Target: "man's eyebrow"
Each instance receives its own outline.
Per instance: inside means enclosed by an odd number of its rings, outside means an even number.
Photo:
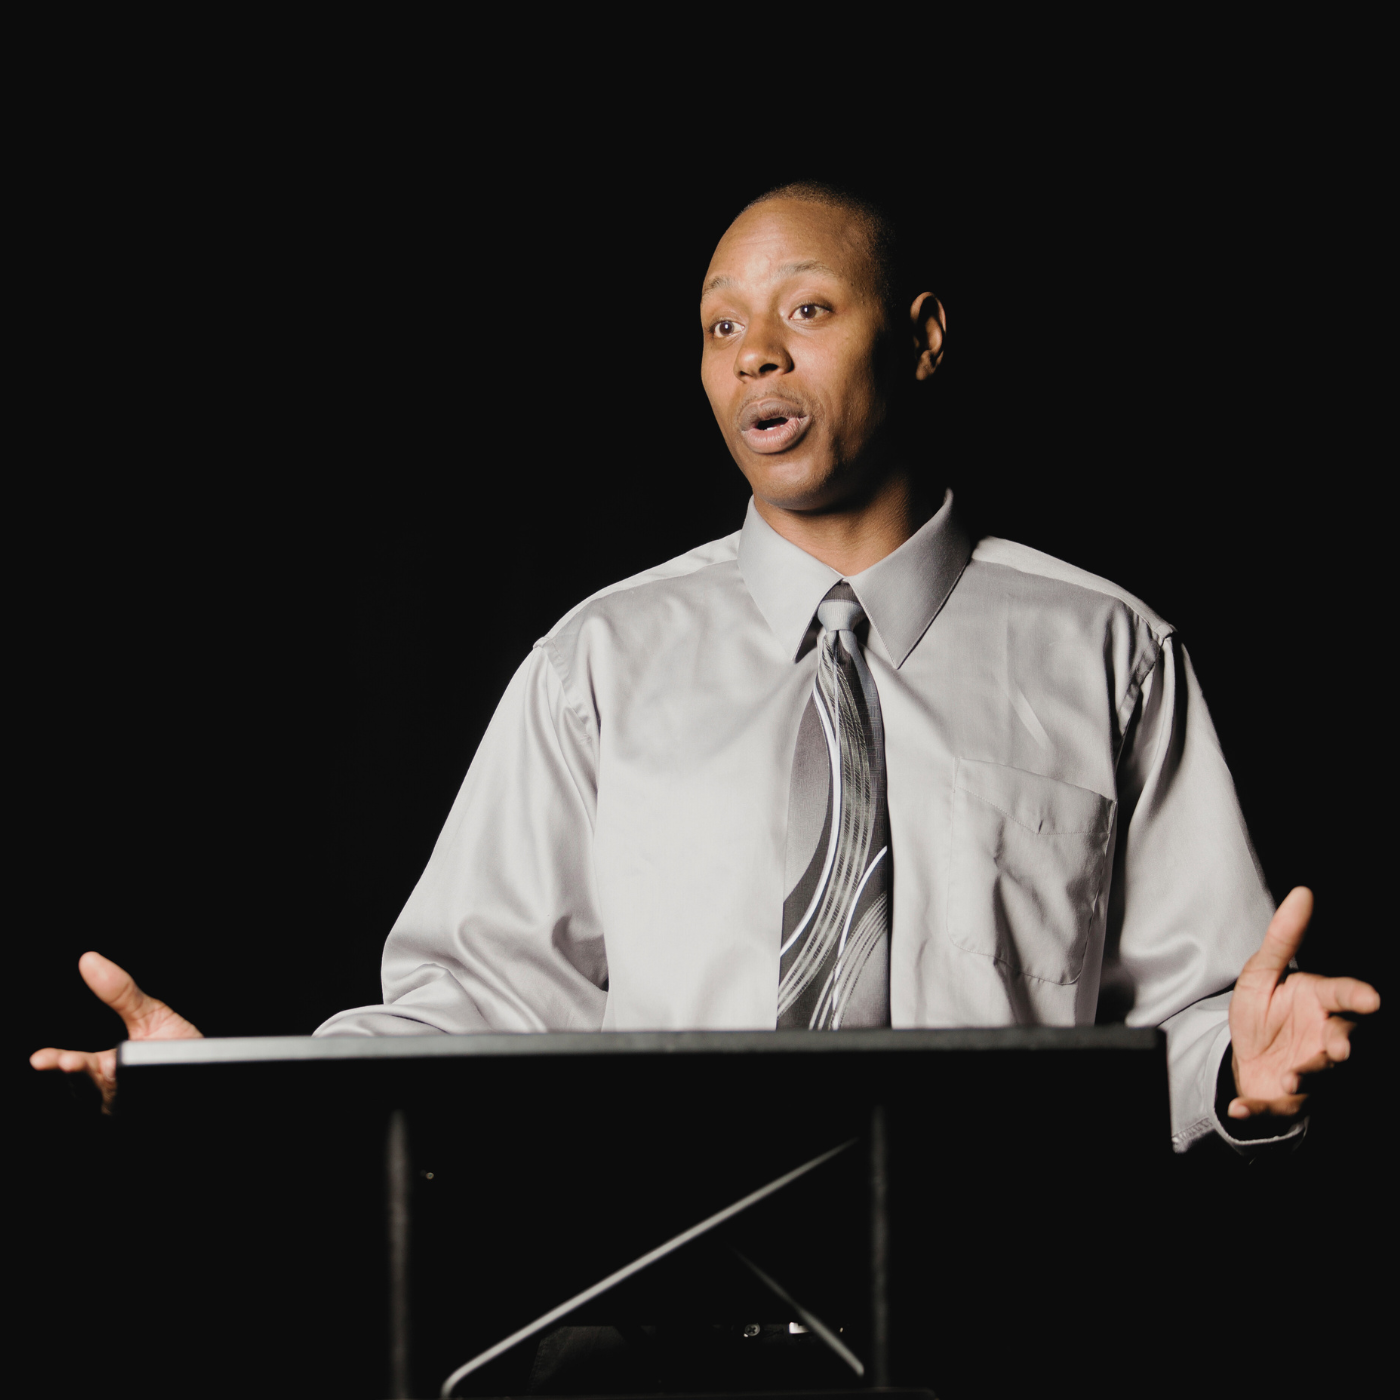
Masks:
[[[778,280],[808,272],[819,272],[834,276],[841,275],[828,265],[816,260],[804,260],[785,264],[776,270],[772,280]],[[736,285],[736,279],[720,273],[702,287],[702,299],[711,292]]]
[[[717,275],[702,287],[701,299],[713,291],[729,287],[735,285],[735,279],[725,275]]]

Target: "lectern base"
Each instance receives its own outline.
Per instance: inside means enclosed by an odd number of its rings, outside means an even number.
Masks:
[[[830,1347],[811,1333],[793,1335],[788,1323],[709,1326],[639,1326],[622,1323],[616,1326],[568,1326],[555,1329],[541,1339],[527,1374],[518,1370],[519,1381],[503,1375],[494,1382],[481,1375],[473,1387],[469,1376],[456,1393],[483,1396],[520,1387],[527,1395],[538,1396],[768,1395],[772,1396],[841,1395],[860,1382]]]

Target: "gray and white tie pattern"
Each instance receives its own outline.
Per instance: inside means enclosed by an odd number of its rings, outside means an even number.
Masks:
[[[821,629],[814,686],[799,727],[790,790],[777,1026],[828,1029],[889,1025],[889,954],[892,907],[892,875],[885,773],[884,736],[878,693],[854,631],[865,616],[852,589],[844,581],[835,585],[816,610]]]

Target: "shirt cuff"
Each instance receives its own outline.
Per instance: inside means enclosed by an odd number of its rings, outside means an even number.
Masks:
[[[1308,1117],[1289,1120],[1259,1115],[1242,1121],[1228,1117],[1228,1106],[1237,1095],[1232,1066],[1231,1041],[1226,1038],[1217,1071],[1214,1113],[1216,1131],[1231,1147],[1244,1156],[1253,1156],[1262,1150],[1289,1145],[1290,1150],[1299,1144],[1307,1129]],[[1281,1124],[1290,1123],[1287,1131],[1280,1132]]]

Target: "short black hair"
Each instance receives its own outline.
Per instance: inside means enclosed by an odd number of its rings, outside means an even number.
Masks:
[[[901,237],[898,221],[887,206],[849,186],[813,179],[797,179],[772,187],[748,202],[740,214],[773,199],[783,198],[819,204],[842,210],[854,216],[866,237],[875,272],[878,291],[888,311],[897,321],[903,318],[919,289],[912,286],[906,259],[906,241]]]

